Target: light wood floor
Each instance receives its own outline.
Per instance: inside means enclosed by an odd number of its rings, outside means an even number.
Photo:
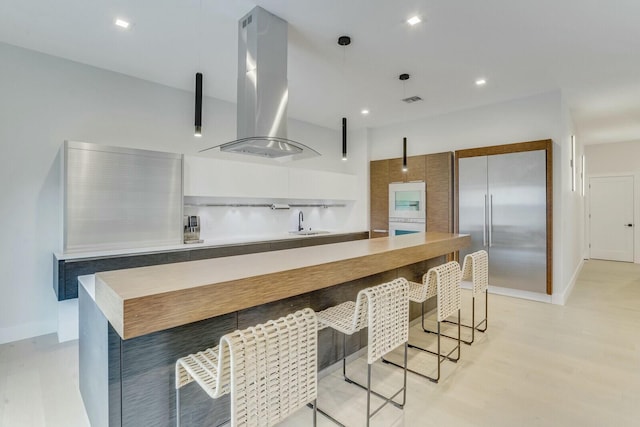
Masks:
[[[436,385],[410,373],[408,379],[408,401],[403,411],[388,406],[372,420],[374,426],[640,426],[640,265],[599,261],[587,261],[566,307],[490,295],[489,332],[476,335],[476,344],[462,347],[462,360],[457,364],[443,363],[443,379]],[[54,334],[0,346],[0,427],[42,426],[63,427],[88,425],[78,390],[77,342],[57,344]],[[342,381],[339,370],[321,379],[319,405],[348,426],[364,426],[365,392]],[[402,377],[400,369],[379,363],[374,366],[374,387],[388,393],[401,384]],[[411,352],[409,364],[413,367],[434,374],[435,358]],[[311,411],[304,408],[281,425],[288,427],[310,425]],[[353,377],[363,381],[366,374],[366,359],[361,358],[348,365]],[[433,338],[413,328],[411,341],[433,342]],[[325,419],[319,417],[319,426],[333,426]]]

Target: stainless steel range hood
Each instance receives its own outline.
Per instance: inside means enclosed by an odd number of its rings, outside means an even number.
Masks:
[[[287,75],[287,22],[260,7],[256,7],[239,21],[237,103],[237,140],[214,147],[226,152],[238,153],[285,160],[302,158],[321,155],[306,145],[287,139],[287,110],[288,98]]]

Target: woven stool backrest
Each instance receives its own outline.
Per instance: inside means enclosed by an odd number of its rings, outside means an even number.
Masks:
[[[429,287],[435,286],[437,290],[437,318],[439,322],[444,320],[451,315],[457,312],[461,306],[460,288],[461,278],[461,272],[459,264],[455,261],[454,261],[429,269],[426,274]]]
[[[422,281],[423,285],[420,289],[419,301],[425,301],[430,298],[436,296],[437,292],[436,280],[431,280],[429,272],[428,270],[427,273],[423,274]]]
[[[221,340],[220,347],[228,346],[231,359],[231,426],[272,426],[316,398],[317,394],[317,323],[315,313],[307,308],[274,321],[225,335]]]
[[[203,389],[211,398],[215,399],[230,392],[231,383],[230,354],[229,346],[225,343],[221,343],[221,345],[207,349],[197,354],[198,357],[180,359],[176,362],[175,383],[177,389],[194,381],[194,376],[201,378],[206,378],[211,379],[206,384],[200,384]]]
[[[368,299],[365,290],[361,290],[357,295],[355,306],[355,310],[352,321],[351,331],[358,331],[364,329],[368,324]]]
[[[481,250],[472,253],[465,256],[463,266],[462,280],[471,281],[473,284],[472,292],[474,296],[488,289],[488,255],[486,251]]]
[[[358,300],[362,297],[366,299],[368,338],[368,364],[372,363],[408,340],[409,302],[409,285],[406,279],[400,278],[387,283],[364,289],[358,293]]]

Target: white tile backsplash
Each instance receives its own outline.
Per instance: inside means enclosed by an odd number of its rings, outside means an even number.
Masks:
[[[271,236],[280,233],[285,235],[290,231],[296,231],[298,226],[298,215],[301,210],[304,216],[302,224],[305,230],[324,230],[336,232],[352,230],[351,220],[353,208],[353,202],[346,202],[344,207],[312,207],[292,208],[288,210],[273,210],[267,207],[227,207],[185,206],[184,215],[199,215],[201,222],[201,239],[206,240],[220,239],[231,237],[248,237]]]

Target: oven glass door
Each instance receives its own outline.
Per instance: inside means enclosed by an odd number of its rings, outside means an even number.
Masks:
[[[424,182],[412,182],[410,183],[393,183],[389,184],[389,215],[390,221],[407,219],[416,220],[424,220],[426,217],[426,194]]]
[[[421,194],[419,190],[414,190],[412,191],[396,191],[395,193],[394,202],[395,206],[394,207],[395,211],[413,211],[417,212],[420,211],[421,206]]]
[[[426,230],[424,222],[389,222],[389,236],[398,236],[407,234],[411,234],[421,232],[425,232]]]
[[[398,230],[394,230],[394,235],[396,236],[401,235],[418,233],[420,231],[410,230],[396,229]]]

